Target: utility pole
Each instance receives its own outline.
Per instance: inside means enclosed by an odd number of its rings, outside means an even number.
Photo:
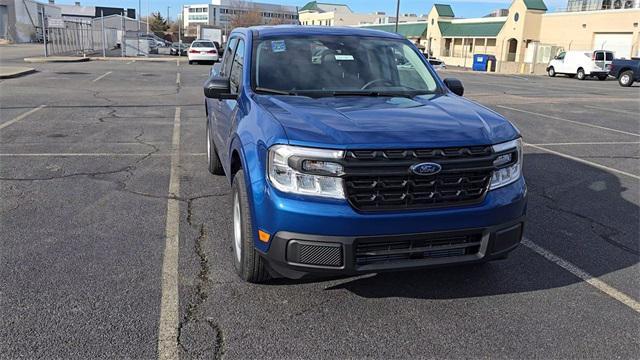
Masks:
[[[400,0],[397,0],[396,14],[395,29],[395,33],[398,33],[399,19],[400,4]]]
[[[167,17],[166,22],[167,20],[167,25],[169,24],[170,18],[170,6],[167,6]]]
[[[107,58],[106,57],[106,36],[104,26],[105,26],[104,17],[104,13],[102,9],[101,12],[101,21],[102,39],[102,43],[103,57]]]
[[[151,15],[150,4],[150,0],[147,0],[147,10],[148,14],[146,24],[147,22],[147,34],[151,33],[150,32],[150,19]]]

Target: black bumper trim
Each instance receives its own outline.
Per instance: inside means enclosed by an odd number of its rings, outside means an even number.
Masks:
[[[271,271],[276,274],[291,278],[301,278],[315,275],[326,276],[344,276],[375,272],[404,270],[445,266],[450,265],[482,262],[503,257],[518,246],[522,238],[524,223],[524,216],[510,222],[485,228],[477,228],[460,230],[414,234],[356,237],[329,236],[302,234],[283,231],[277,233],[273,236],[269,250],[265,253],[261,253]],[[389,241],[422,237],[465,234],[466,233],[482,233],[480,244],[468,244],[480,247],[477,253],[449,257],[402,260],[360,265],[356,264],[356,246],[358,241],[364,239],[379,239],[383,241]],[[288,259],[298,259],[292,252],[291,244],[316,244],[320,246],[339,246],[342,250],[342,266],[326,266],[314,264],[305,264]]]

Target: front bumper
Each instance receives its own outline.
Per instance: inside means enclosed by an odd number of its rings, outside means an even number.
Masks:
[[[264,256],[270,269],[277,274],[290,278],[300,278],[315,275],[331,276],[346,275],[354,275],[366,273],[438,267],[449,265],[479,263],[503,257],[518,246],[522,238],[524,222],[524,217],[506,224],[480,229],[469,229],[446,232],[370,237],[332,237],[284,232],[277,233],[272,240],[271,248]],[[469,242],[453,244],[453,239],[461,239],[466,237],[473,239]],[[443,244],[442,239],[452,239],[448,244]],[[436,245],[430,244],[428,239],[437,240]]]
[[[355,211],[348,203],[293,198],[269,188],[256,204],[256,228],[273,234],[269,246],[256,242],[256,247],[272,271],[289,278],[300,278],[315,274],[330,276],[420,268],[466,263],[483,262],[503,256],[515,248],[521,241],[526,210],[526,185],[523,178],[512,184],[489,192],[482,203],[477,205],[418,211],[365,214]],[[460,237],[469,237],[464,242]],[[381,249],[378,244],[386,244]]]

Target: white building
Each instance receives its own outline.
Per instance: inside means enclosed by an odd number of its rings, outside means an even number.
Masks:
[[[298,24],[298,18],[297,7],[263,3],[248,1],[226,0],[213,0],[208,4],[184,5],[182,13],[183,25],[184,29],[194,28],[198,25],[206,25],[218,27],[227,31],[232,31],[231,26],[234,16],[238,16],[250,12],[258,12],[261,16],[262,24],[271,24],[275,23],[280,24]]]

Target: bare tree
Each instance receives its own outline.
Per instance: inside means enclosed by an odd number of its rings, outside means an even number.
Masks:
[[[234,12],[230,18],[230,23],[232,28],[241,27],[246,27],[258,25],[263,25],[263,19],[262,12],[252,3],[244,1],[235,1],[232,7]]]

